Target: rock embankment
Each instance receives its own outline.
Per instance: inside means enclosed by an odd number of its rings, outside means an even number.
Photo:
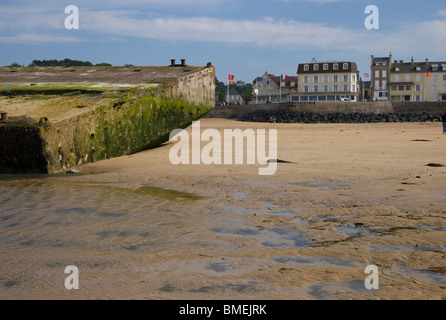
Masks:
[[[384,114],[362,113],[321,113],[301,112],[282,110],[277,111],[259,110],[254,110],[240,118],[241,121],[256,122],[269,122],[271,117],[273,117],[277,123],[367,123],[390,122],[426,122],[441,121],[441,116],[424,113],[388,113]]]

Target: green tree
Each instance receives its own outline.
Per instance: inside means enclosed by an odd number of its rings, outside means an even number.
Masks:
[[[225,101],[225,99],[227,88],[226,84],[220,81],[216,78],[216,93],[218,93],[218,97],[219,101]]]
[[[21,67],[21,65],[15,62],[14,62],[10,65],[6,67]]]

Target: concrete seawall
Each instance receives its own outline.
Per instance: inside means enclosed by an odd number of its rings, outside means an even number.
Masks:
[[[9,75],[10,70],[0,67],[0,89],[11,88],[1,91],[0,104],[0,112],[7,112],[7,121],[0,121],[0,172],[9,173],[50,173],[63,172],[83,164],[109,158],[127,155],[160,145],[167,140],[171,131],[177,128],[184,128],[200,118],[214,107],[215,87],[215,68],[209,65],[205,67],[136,67],[105,70],[91,68],[87,69],[71,68],[73,73],[84,73],[83,82],[66,82],[73,80],[67,70],[58,68],[31,70],[25,68],[15,71],[11,74],[23,73],[14,84],[8,76],[8,83],[2,82],[2,73]],[[115,81],[99,84],[105,71],[104,79],[112,77]],[[84,82],[87,75],[97,73],[92,82]],[[37,78],[33,84],[26,83],[29,74]],[[37,77],[45,70],[53,79]],[[131,75],[134,82],[129,84]],[[58,80],[63,75],[66,79]]]
[[[277,111],[286,110],[296,112],[330,113],[372,113],[376,114],[397,113],[416,113],[441,114],[446,112],[446,102],[404,102],[400,103],[380,102],[337,102],[333,103],[321,102],[315,102],[313,103],[303,103],[261,104],[257,105],[253,104],[249,105],[217,106],[204,117],[211,118],[240,118],[252,111],[257,110]]]

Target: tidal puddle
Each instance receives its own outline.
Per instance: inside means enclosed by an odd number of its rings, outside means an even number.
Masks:
[[[296,213],[292,210],[273,210],[273,208],[276,208],[280,206],[274,206],[276,205],[270,203],[266,203],[262,209],[249,209],[237,206],[232,205],[222,204],[219,207],[225,212],[233,212],[243,214],[267,214],[280,216],[287,217],[294,217]]]
[[[294,266],[307,265],[332,265],[344,267],[349,267],[359,265],[361,264],[354,262],[336,257],[325,256],[310,256],[301,255],[297,256],[282,256],[272,259],[276,262],[280,263]]]
[[[275,227],[271,227],[262,229],[247,226],[240,228],[212,228],[211,231],[218,233],[228,234],[247,237],[248,238],[255,238],[260,245],[271,248],[290,248],[307,247],[312,245],[313,241],[303,234],[301,230],[295,228]]]
[[[347,182],[340,181],[324,180],[313,180],[315,181],[297,182],[291,182],[290,184],[296,185],[298,186],[315,188],[332,189],[338,189],[347,186]]]
[[[371,244],[367,246],[373,249],[388,251],[418,251],[416,250],[423,251],[445,252],[446,252],[446,247],[428,246],[418,245],[414,246],[392,245],[387,245]]]

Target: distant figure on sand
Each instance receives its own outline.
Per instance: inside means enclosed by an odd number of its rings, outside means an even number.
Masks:
[[[273,124],[275,124],[275,118],[272,116],[270,116],[270,122]]]
[[[443,132],[443,136],[446,132],[446,113],[444,113],[441,118],[442,118]]]

